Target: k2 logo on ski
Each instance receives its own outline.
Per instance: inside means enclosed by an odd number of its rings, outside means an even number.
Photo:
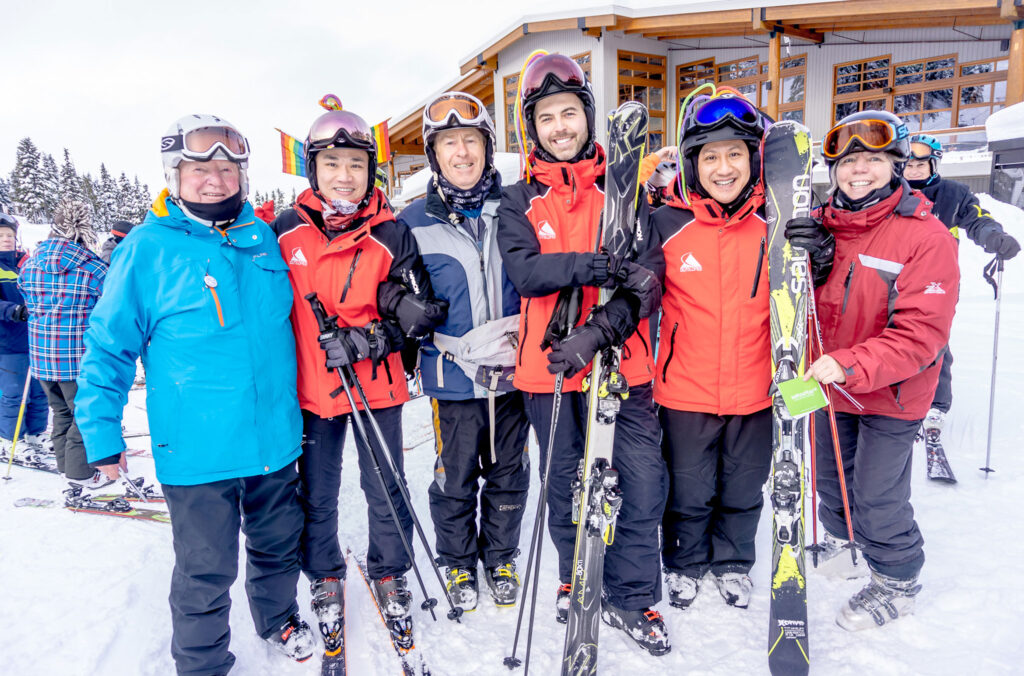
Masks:
[[[692,253],[693,252],[686,252],[681,257],[681,261],[680,272],[697,272],[702,271],[702,266]]]
[[[307,260],[303,253],[302,249],[298,247],[292,250],[292,255],[289,261],[289,265],[308,266]]]
[[[546,221],[542,221],[540,225],[539,231],[538,235],[540,239],[552,240],[556,238],[556,234],[552,226]]]

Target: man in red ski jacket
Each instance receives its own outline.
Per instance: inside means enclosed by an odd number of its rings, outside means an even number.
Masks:
[[[527,132],[537,146],[529,159],[530,177],[505,189],[498,213],[498,240],[507,273],[522,298],[515,386],[526,393],[526,411],[541,443],[541,468],[545,466],[547,452],[553,453],[548,483],[549,530],[558,552],[560,585],[557,598],[558,621],[567,621],[576,527],[572,522],[572,483],[583,455],[588,405],[580,385],[597,350],[613,345],[623,346],[621,369],[631,389],[616,419],[613,465],[619,470],[623,501],[613,543],[605,554],[603,619],[626,633],[651,654],[665,654],[670,648],[662,617],[651,608],[660,600],[659,541],[658,528],[666,497],[666,469],[659,450],[660,433],[651,394],[653,358],[647,319],[659,305],[664,262],[655,235],[648,222],[646,200],[642,200],[635,238],[635,261],[621,261],[603,252],[595,252],[603,203],[604,151],[594,140],[594,98],[580,66],[564,55],[546,54],[531,62],[523,74],[521,93]],[[561,289],[582,289],[581,317],[568,337],[543,350],[541,346]],[[558,372],[564,373],[563,396],[553,449],[545,448],[551,423],[554,383]],[[616,286],[614,297],[603,307],[594,308],[600,286]]]

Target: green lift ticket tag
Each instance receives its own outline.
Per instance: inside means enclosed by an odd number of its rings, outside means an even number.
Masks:
[[[821,385],[815,380],[804,381],[799,377],[777,384],[790,415],[794,418],[800,417],[826,406],[827,400]]]

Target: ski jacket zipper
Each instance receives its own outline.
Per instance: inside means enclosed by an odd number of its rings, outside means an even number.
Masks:
[[[851,284],[855,268],[855,262],[851,261],[849,268],[849,270],[844,283],[844,289],[843,302],[841,308],[841,314],[845,313],[849,296]]]
[[[762,269],[766,243],[766,238],[763,236],[760,241],[759,251],[752,290],[749,298],[755,298],[758,290],[760,277]]]
[[[362,248],[357,248],[340,298],[340,303],[344,303],[352,281],[354,274],[362,253]]]
[[[532,297],[527,300],[526,308],[523,312],[524,321],[523,334],[520,345],[518,365],[522,367],[523,361],[523,351],[526,345],[526,341],[528,334],[528,328],[529,308],[532,301]]]
[[[678,322],[674,323],[672,332],[670,336],[670,349],[663,368],[663,374],[662,378],[663,382],[667,382],[667,371],[672,358],[674,354],[674,342],[678,326]]]

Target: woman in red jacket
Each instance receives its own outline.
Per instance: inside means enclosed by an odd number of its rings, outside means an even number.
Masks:
[[[444,317],[444,310],[431,300],[430,281],[408,227],[397,223],[384,192],[375,187],[376,148],[372,131],[361,117],[346,111],[331,111],[314,121],[305,144],[306,174],[311,186],[271,224],[288,265],[294,294],[291,318],[296,338],[299,402],[303,412],[305,447],[299,461],[300,477],[299,498],[306,515],[300,550],[300,566],[311,582],[312,603],[328,651],[340,648],[344,601],[342,595],[346,567],[338,539],[338,500],[345,429],[353,410],[341,390],[337,369],[351,366],[364,391],[399,473],[403,473],[401,412],[409,397],[400,352],[404,336],[421,337]],[[371,451],[358,436],[356,440],[362,486],[368,502],[369,531],[368,572],[388,621],[399,621],[411,631],[411,595],[404,575],[412,565],[372,467]],[[314,292],[328,316],[337,316],[337,332],[323,337],[306,295]],[[385,469],[384,475],[408,540],[412,540],[412,521],[400,492]]]
[[[930,406],[955,310],[959,279],[955,240],[930,210],[931,203],[911,190],[900,174],[909,155],[907,129],[899,118],[885,111],[865,111],[845,117],[826,135],[822,150],[832,178],[832,196],[819,213],[824,231],[805,221],[788,223],[786,236],[812,252],[829,234],[835,238],[833,273],[815,292],[824,352],[809,368],[805,377],[840,386],[851,398],[832,395],[855,540],[870,570],[871,581],[841,608],[836,621],[850,631],[880,626],[912,612],[920,586],[916,583],[924,560],[923,541],[910,504],[911,454],[914,436]],[[847,532],[828,417],[820,410],[815,421],[820,516],[827,533],[825,558],[850,558],[840,534]]]
[[[769,298],[763,190],[760,179],[759,144],[765,128],[763,115],[741,96],[721,95],[699,98],[685,119],[680,149],[681,193],[655,212],[653,221],[661,239],[667,265],[654,393],[663,432],[662,448],[670,473],[670,493],[663,521],[664,546],[662,556],[671,606],[686,608],[694,601],[705,573],[710,572],[726,603],[743,609],[748,605],[752,584],[748,574],[755,560],[755,536],[763,501],[762,487],[770,470],[771,446]]]

